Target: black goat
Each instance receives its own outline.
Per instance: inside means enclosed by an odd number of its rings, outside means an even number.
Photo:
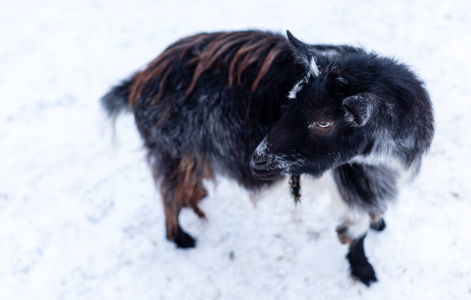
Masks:
[[[371,217],[371,227],[381,231],[385,225],[382,217],[388,202],[396,197],[396,182],[401,172],[410,168],[418,172],[422,155],[428,150],[434,133],[432,109],[429,97],[420,79],[405,66],[393,60],[351,46],[308,45],[298,40],[288,32],[288,39],[276,34],[256,31],[205,33],[182,39],[169,47],[144,69],[114,88],[102,98],[102,103],[111,117],[128,107],[133,110],[138,129],[144,141],[155,181],[159,183],[165,211],[167,238],[183,248],[195,247],[195,240],[182,229],[177,219],[182,207],[191,207],[200,218],[205,215],[198,207],[198,203],[208,194],[201,180],[220,174],[231,177],[248,189],[258,189],[269,185],[284,175],[292,175],[292,189],[295,199],[299,199],[299,174],[307,174],[317,177],[331,169],[340,194],[351,210]],[[362,246],[369,224],[347,216],[337,231],[341,242],[350,244],[348,257],[352,274],[368,285],[376,279],[374,270],[367,260]]]

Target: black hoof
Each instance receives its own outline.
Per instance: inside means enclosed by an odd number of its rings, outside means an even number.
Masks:
[[[180,248],[194,248],[196,245],[196,240],[180,228],[179,227],[177,234],[177,235],[174,241],[177,247]]]
[[[384,220],[384,218],[382,218],[375,222],[371,222],[370,224],[370,228],[376,231],[382,231],[386,228],[386,224]]]
[[[351,268],[351,275],[356,278],[358,279],[367,286],[370,286],[370,284],[377,281],[373,267],[368,263],[365,264],[360,266],[356,266]]]

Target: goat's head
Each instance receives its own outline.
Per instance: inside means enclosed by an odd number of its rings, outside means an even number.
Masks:
[[[378,111],[381,104],[380,98],[366,88],[364,82],[360,82],[332,57],[328,57],[314,48],[298,40],[288,32],[288,36],[293,49],[299,60],[306,68],[306,75],[296,84],[288,95],[289,99],[285,113],[278,122],[264,138],[252,155],[251,168],[254,176],[260,179],[272,179],[280,175],[295,174],[309,174],[315,176],[319,176],[328,169],[350,161],[355,157],[371,150],[371,131],[378,128]]]

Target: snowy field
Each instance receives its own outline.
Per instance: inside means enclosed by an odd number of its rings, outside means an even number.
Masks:
[[[469,93],[471,62],[471,1],[456,1],[254,1],[142,0],[130,1],[70,0],[12,1],[2,0],[0,4],[0,252],[0,299],[256,299],[471,299],[471,185],[469,181],[471,166],[471,102]],[[379,282],[368,288],[348,277],[347,247],[338,242],[335,231],[338,219],[332,209],[328,178],[316,182],[303,177],[303,202],[298,208],[293,205],[286,184],[282,184],[253,199],[240,187],[222,177],[210,189],[212,194],[201,204],[209,220],[201,223],[190,210],[182,213],[182,224],[198,241],[198,248],[189,251],[179,250],[165,240],[162,207],[144,158],[145,154],[131,115],[123,115],[116,124],[116,139],[99,105],[99,99],[111,86],[147,63],[177,38],[202,31],[245,29],[256,28],[282,32],[288,29],[304,41],[314,43],[347,43],[395,57],[409,65],[425,80],[435,107],[436,135],[420,175],[415,181],[403,185],[398,201],[386,214],[387,229],[383,233],[370,232],[366,240],[366,252],[377,273]]]

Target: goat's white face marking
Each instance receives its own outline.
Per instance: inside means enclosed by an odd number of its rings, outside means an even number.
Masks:
[[[320,73],[320,71],[316,62],[314,58],[312,58],[310,64],[310,69],[309,73],[313,75],[315,77],[317,77]]]
[[[296,99],[296,96],[299,91],[301,91],[304,86],[308,81],[310,77],[310,73],[308,73],[305,77],[295,84],[294,86],[289,93],[288,96],[289,99]]]
[[[296,99],[296,96],[299,91],[301,91],[304,86],[309,80],[311,77],[315,77],[319,76],[320,72],[320,71],[316,62],[314,58],[312,58],[310,63],[308,72],[306,76],[294,85],[294,86],[289,93],[288,96],[289,99]]]

